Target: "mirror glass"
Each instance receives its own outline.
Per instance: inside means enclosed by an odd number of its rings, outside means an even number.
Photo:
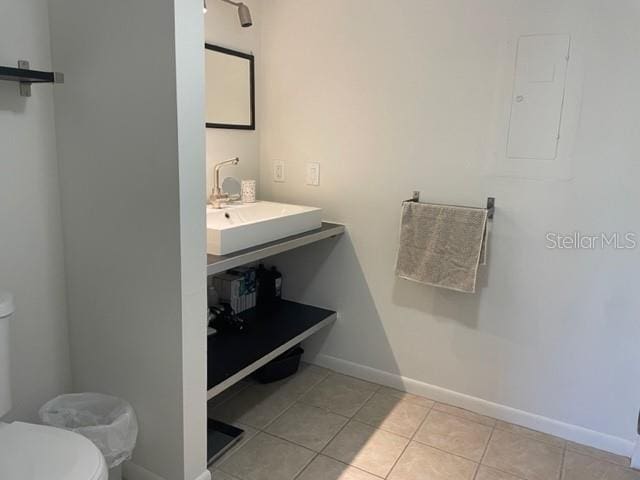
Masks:
[[[206,122],[208,128],[218,128],[255,129],[254,74],[254,56],[214,45],[205,44],[206,103]]]

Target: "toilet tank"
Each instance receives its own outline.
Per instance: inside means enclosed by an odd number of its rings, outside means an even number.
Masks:
[[[11,408],[10,368],[9,367],[9,328],[14,312],[14,304],[12,295],[8,293],[0,291],[0,417],[6,414]]]

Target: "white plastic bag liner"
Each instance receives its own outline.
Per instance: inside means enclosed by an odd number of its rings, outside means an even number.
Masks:
[[[39,411],[40,418],[44,424],[69,430],[80,434],[88,438],[97,446],[104,456],[107,464],[111,468],[118,466],[124,461],[130,458],[136,443],[138,428],[135,413],[130,404],[120,398],[96,393],[80,393],[59,396],[46,403]]]

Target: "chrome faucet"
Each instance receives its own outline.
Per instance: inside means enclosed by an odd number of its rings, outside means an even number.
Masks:
[[[209,201],[213,208],[222,208],[231,201],[233,200],[230,195],[222,190],[220,183],[220,176],[219,174],[220,168],[226,165],[237,165],[239,162],[239,157],[235,158],[215,164],[214,171],[214,186]]]

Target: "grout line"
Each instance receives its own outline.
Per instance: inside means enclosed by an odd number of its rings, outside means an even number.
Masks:
[[[326,448],[332,443],[353,420],[360,411],[371,399],[374,395],[375,391],[371,394],[354,413],[352,417],[347,417],[348,419],[346,423],[340,428],[336,434],[331,437],[331,438],[323,448],[320,453],[325,456],[341,463],[345,463],[325,453]],[[366,471],[351,464],[346,465],[351,466],[367,473],[372,473]],[[382,478],[376,475],[378,478]]]
[[[260,430],[260,433],[263,433],[287,442],[298,447],[304,448],[314,453],[308,462],[306,462],[294,476],[292,480],[297,479],[320,454],[320,453],[291,441],[270,433],[265,430],[292,409],[296,404],[300,402],[300,399],[317,386],[326,380],[331,374],[331,370],[327,370],[327,374],[314,383],[308,388],[298,395],[297,395],[292,404],[287,407],[282,413],[278,415]]]
[[[486,444],[482,455],[479,461],[479,464],[483,464],[483,462],[487,453],[488,449],[493,437],[496,428],[494,427],[491,432],[489,436],[488,440]]]
[[[318,456],[322,456],[341,464],[347,467],[352,468],[367,474],[368,475],[373,476],[382,480],[386,477],[382,477],[376,474],[374,474],[365,470],[360,467],[351,464],[345,463],[345,462],[323,454],[318,454]]]
[[[478,463],[474,477],[473,476],[474,480],[477,478],[480,468],[483,464],[484,460],[494,433],[496,429],[495,424],[491,431],[488,439],[486,443],[484,448],[483,453]]]
[[[517,480],[528,480],[527,478],[521,477],[510,472],[507,472],[498,468],[484,464],[479,464],[478,469],[483,466],[490,469],[500,473],[502,473]],[[476,476],[478,472],[477,471]]]
[[[292,480],[294,480],[298,479],[311,464],[320,454],[316,452],[315,451],[316,454],[312,457],[310,461],[301,468],[299,472],[295,474]]]
[[[537,433],[559,439],[563,441],[563,445],[561,446],[556,443],[538,438],[534,438],[534,437],[525,433],[508,429],[509,428],[500,427],[500,421],[496,418],[481,414],[459,407],[442,402],[433,401],[433,399],[428,399],[434,402],[432,406],[431,406],[427,415],[433,410],[481,425],[492,428],[492,431],[486,446],[480,464],[481,465],[492,437],[495,430],[503,431],[508,433],[544,444],[558,449],[562,448],[563,452],[562,461],[564,470],[564,463],[567,450],[568,451],[576,453],[614,466],[619,467],[632,472],[638,472],[627,465],[623,465],[609,460],[605,457],[601,457],[587,452],[573,450],[569,445],[569,441],[561,437],[557,437],[553,435],[516,424],[511,424],[533,433]],[[494,421],[493,425],[488,425],[483,422],[457,414],[453,412],[441,410],[435,407],[441,405],[454,407],[464,411],[467,411],[478,416],[490,419]],[[332,374],[336,374],[360,380],[363,380],[350,375],[343,374],[330,370],[331,373],[324,378],[328,378]],[[375,393],[379,393],[380,391],[386,385],[381,385],[374,382],[369,382],[368,380],[364,380],[363,381],[379,386]],[[361,422],[372,427],[391,433],[399,434],[385,429]],[[441,451],[469,460],[470,459],[442,450]],[[417,442],[439,450],[441,450],[436,447],[420,442]],[[563,480],[564,475],[564,471],[561,471],[561,480]],[[385,388],[389,388],[403,392],[403,390],[396,389],[389,387]],[[489,467],[499,471],[503,471],[494,467]],[[421,395],[416,396],[423,398],[428,398]],[[589,446],[578,443],[577,444],[587,447]],[[357,413],[357,412],[350,418],[353,419]],[[399,401],[403,401],[404,399],[397,398]],[[509,424],[509,422],[504,422],[502,423]],[[414,441],[412,436],[411,442]],[[512,475],[508,472],[503,472]],[[370,397],[367,402],[372,398]],[[422,424],[421,425],[418,429],[421,428]]]
[[[245,384],[243,388],[238,388],[237,391],[232,394],[226,399],[212,407],[214,409],[220,408],[222,406],[227,403],[238,395],[242,392],[249,388],[252,384],[250,382],[246,382],[243,380],[237,383],[240,384]],[[215,399],[217,396],[207,401],[207,406],[208,408],[208,403]],[[226,389],[218,395],[221,395],[230,389]],[[234,388],[233,387],[228,388]]]
[[[333,435],[323,447],[318,451],[312,449],[306,446],[291,440],[269,431],[265,430],[260,432],[280,439],[311,451],[319,455],[324,449],[335,437],[337,433]],[[348,418],[341,415],[336,414],[332,412],[326,411],[326,412],[340,417],[346,421],[343,426],[342,425],[338,431],[338,434],[351,419]],[[301,404],[312,408],[316,408],[322,410],[324,410],[320,408],[305,404]]]
[[[525,431],[523,431],[510,429],[498,426],[498,422],[496,425],[496,429],[508,433],[546,444],[552,447],[565,449],[567,445],[567,441],[562,438],[536,430],[525,427],[515,424],[509,424]],[[527,433],[525,432],[530,432],[535,434],[539,434],[550,437],[555,438],[563,442],[562,445],[558,445],[558,444]],[[508,422],[502,422],[508,424]]]
[[[271,420],[261,428],[259,430],[264,433],[270,433],[266,431],[270,426],[283,416],[288,412],[290,411],[293,406],[297,403],[297,400],[293,400],[290,404],[285,407],[283,411],[278,414]]]
[[[233,480],[240,480],[239,478],[224,471],[218,468],[213,468],[215,467],[211,466],[207,468],[210,472],[212,477],[212,480],[216,480],[213,475],[214,475],[214,471],[222,472],[223,474],[227,476]],[[123,478],[122,480],[128,480]]]
[[[635,472],[639,471],[630,467],[630,458],[623,455],[619,455],[604,451],[600,450],[594,448],[594,450],[601,451],[606,454],[618,456],[629,460],[629,465],[622,465],[619,463],[614,462],[604,457],[595,455],[591,453],[586,453],[589,451],[579,451],[569,447],[569,441],[566,442],[566,450],[569,452],[584,456],[604,462],[609,464],[627,469]],[[583,444],[575,443],[578,445],[589,448],[593,448]]]
[[[416,432],[414,434],[410,441],[418,444],[444,453],[473,463],[477,465],[480,465],[490,441],[492,436],[495,429],[486,425],[475,422],[476,424],[483,425],[488,428],[492,428],[492,431],[486,445],[485,446],[485,450],[482,457],[480,461],[473,460],[469,458],[463,456],[459,454],[448,451],[436,446],[422,442],[418,440],[415,440],[415,436],[422,426],[422,425],[428,418],[429,414],[427,415]],[[436,412],[441,413],[445,413],[438,410],[435,410]],[[432,409],[429,412],[430,414]]]
[[[308,462],[306,462],[294,476],[293,478],[294,480],[300,476],[307,468],[318,456],[319,455],[317,452],[313,452],[314,454],[310,459]],[[298,444],[293,444],[296,445]]]
[[[332,461],[334,461],[343,465],[346,467],[355,469],[364,473],[382,480],[385,480],[385,478],[367,471],[357,466],[350,464],[345,463],[345,462],[321,453],[317,453],[309,463],[295,476],[293,480],[298,479],[302,473],[306,470],[309,465],[319,457],[324,457]]]
[[[297,402],[304,403],[299,400],[317,386],[324,382],[329,376],[331,371],[316,382],[306,389],[301,393],[295,396],[295,398],[292,403],[288,406],[279,414],[270,421],[262,428],[260,430],[261,432],[268,433],[266,430],[268,428],[292,408]]]
[[[501,431],[503,430],[494,427],[492,431],[485,447],[484,451],[477,468],[476,475],[473,480],[478,476],[479,470],[481,466],[485,466],[491,469],[511,476],[519,480],[527,480],[523,478],[510,472],[507,472],[498,468],[483,463],[491,441],[496,430]]]
[[[441,402],[435,402],[433,409],[438,412],[478,424],[483,425],[489,428],[496,428],[498,420],[492,417],[480,414],[452,405]],[[435,407],[439,405],[447,406],[467,412],[471,413],[473,415],[493,420],[492,426],[487,424],[472,418],[449,411],[441,410]]]
[[[339,415],[347,420],[344,424],[327,442],[323,447],[304,468],[294,478],[294,480],[298,478],[304,471],[318,456],[322,455],[344,464],[350,467],[357,468],[357,469],[366,473],[370,473],[363,470],[350,464],[347,464],[322,453],[331,443],[344,429],[364,406],[373,397],[373,393],[357,410],[352,417],[346,417],[326,409],[305,403],[306,402],[299,402],[306,405],[321,409],[333,414]],[[330,370],[328,375],[327,375],[319,382],[299,397],[298,401],[316,386],[328,379],[334,372]]]
[[[559,480],[561,480],[564,478],[566,454],[567,450],[567,445],[565,442],[565,447],[563,450],[561,465],[560,471]]]
[[[349,424],[353,422],[362,424],[374,429],[393,434],[408,440],[405,446],[385,477],[387,479],[397,465],[411,443],[414,442],[453,456],[475,463],[476,468],[473,478],[475,479],[484,460],[490,443],[496,430],[503,431],[497,427],[497,423],[490,427],[484,423],[475,421],[465,417],[441,411],[435,408],[438,402],[434,402],[427,410],[426,414],[410,438],[398,434],[390,431],[355,419],[358,414],[371,400],[383,386],[368,382],[379,387],[374,391],[369,391],[370,395],[357,409],[352,416],[348,417],[324,408],[300,400],[313,389],[325,381],[332,375],[336,373],[328,369],[328,373],[304,391],[296,396],[292,403],[272,420],[262,428],[251,427],[258,432],[253,438],[259,433],[262,433],[315,453],[310,459],[291,480],[298,479],[308,466],[320,456],[324,456],[342,464],[374,476],[378,478],[383,478],[359,467],[335,458],[325,453],[326,448],[338,437]],[[427,420],[432,411],[448,414],[492,429],[481,458],[479,462],[425,443],[419,442],[414,439]],[[266,431],[272,424],[290,410],[297,402],[302,404],[323,410],[346,419],[345,423],[327,442],[319,453],[305,446]],[[241,389],[222,403],[226,403],[238,394],[252,385],[249,383],[245,388]],[[563,451],[563,466],[560,473],[562,480],[564,465],[564,455],[567,449],[566,442]],[[494,470],[512,475],[514,475],[491,466]],[[393,398],[399,402],[408,401],[401,398]],[[234,454],[238,453],[246,445],[242,445]],[[530,437],[511,432],[516,435],[531,439]],[[215,465],[211,466],[224,471]]]
[[[419,424],[412,435],[400,454],[395,461],[387,474],[385,478],[389,477],[408,448],[414,440],[415,437],[422,427],[427,420],[435,405],[435,401],[427,411],[424,417]]]
[[[210,466],[218,469],[226,473],[228,473],[220,468],[220,466],[233,456],[240,452],[247,444],[261,433],[286,441],[292,444],[306,449],[315,453],[314,451],[296,443],[272,434],[266,431],[267,428],[279,418],[291,409],[296,404],[299,399],[325,380],[330,375],[331,371],[327,369],[328,373],[300,394],[296,396],[296,400],[273,419],[263,427],[259,428],[250,425],[246,425],[257,432],[249,438],[245,443],[236,450],[233,454],[229,455],[230,452],[226,452],[224,456],[219,459]],[[216,408],[230,400],[243,391],[253,385],[249,382],[246,382],[247,386],[241,389],[219,405],[216,406]],[[313,460],[318,455],[315,455],[303,468],[296,476],[300,474]],[[223,462],[219,462],[223,457],[227,457]]]
[[[330,374],[330,370],[329,373],[323,377],[306,389],[301,393],[295,396],[293,402],[289,405],[279,414],[266,424],[260,431],[267,433],[266,429],[268,428],[280,418],[290,411],[293,406],[300,401],[300,399],[308,393],[317,386],[326,380]]]
[[[418,431],[432,410],[432,406],[428,407],[403,399],[395,397],[390,397],[397,402],[396,405],[400,403],[408,403],[414,406],[418,406],[425,409],[426,413],[424,417],[420,422],[418,426],[418,429],[414,431],[414,433],[409,436],[404,435],[391,430],[382,426],[372,424],[360,419],[356,419],[357,413],[354,415],[353,419],[358,422],[369,426],[374,428],[412,441]],[[367,403],[374,397],[370,397],[366,403]]]

